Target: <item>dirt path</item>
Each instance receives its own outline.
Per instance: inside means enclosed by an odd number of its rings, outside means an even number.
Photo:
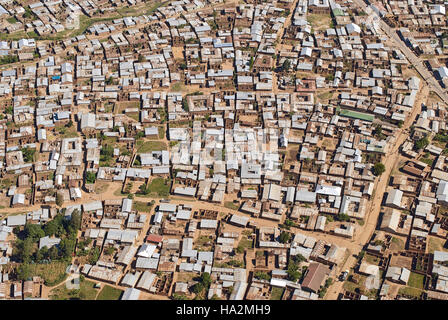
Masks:
[[[417,116],[421,111],[421,103],[426,101],[429,93],[429,88],[423,84],[420,96],[416,104],[411,113],[407,118],[402,127],[403,128],[398,129],[397,137],[393,145],[388,152],[385,158],[384,163],[386,169],[384,173],[379,177],[375,187],[375,193],[373,199],[370,200],[370,208],[367,219],[362,229],[357,231],[354,240],[358,249],[353,251],[351,250],[352,254],[343,266],[341,266],[340,271],[354,267],[357,261],[353,254],[357,254],[370,239],[375,231],[380,212],[381,212],[381,205],[388,183],[391,174],[398,164],[400,157],[399,148],[405,141],[408,137],[408,130],[415,120]],[[328,300],[332,300],[337,299],[342,290],[343,282],[335,281],[329,289],[325,299]]]

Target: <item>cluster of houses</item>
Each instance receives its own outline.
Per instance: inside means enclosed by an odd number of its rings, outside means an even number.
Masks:
[[[45,223],[61,212],[69,218],[75,209],[82,213],[81,242],[87,246],[75,250],[99,250],[102,254],[94,264],[75,258],[83,276],[127,289],[121,299],[143,299],[147,294],[194,297],[198,274],[210,273],[212,281],[205,297],[225,299],[323,299],[332,280],[336,281],[350,254],[359,254],[348,249],[364,230],[377,189],[377,165],[392,155],[402,127],[413,123],[408,138],[399,146],[399,167],[392,171],[383,198],[378,229],[360,257],[341,294],[344,299],[439,297],[448,293],[446,261],[442,248],[432,248],[447,237],[448,177],[446,171],[446,106],[440,101],[423,102],[424,83],[401,51],[389,46],[382,33],[366,19],[365,12],[343,0],[279,0],[261,4],[254,1],[232,4],[216,1],[181,0],[164,3],[148,14],[111,18],[92,23],[82,35],[51,41],[28,39],[0,41],[0,57],[16,57],[13,64],[5,64],[0,71],[0,204],[7,211],[0,227],[0,265],[10,265],[14,246],[13,229],[29,223]],[[1,1],[0,14],[13,15],[20,20],[5,26],[9,33],[34,30],[39,36],[75,28],[80,19],[117,10],[117,1],[65,1],[30,3],[29,8],[38,19],[19,25],[29,10]],[[424,1],[375,1],[383,16],[400,27],[401,36],[423,55],[443,54],[443,46],[431,40],[444,37],[431,29],[445,24],[445,4],[431,5]],[[60,238],[39,238],[39,248],[59,246]],[[419,295],[410,289],[423,277]],[[3,275],[0,285],[11,280]],[[427,32],[428,41],[417,34]],[[32,283],[42,285],[37,277]]]

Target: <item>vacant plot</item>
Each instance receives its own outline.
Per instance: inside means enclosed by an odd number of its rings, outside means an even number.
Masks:
[[[229,208],[227,209],[238,210],[239,208],[239,206],[235,204],[231,201],[227,201],[224,203],[224,207]]]
[[[411,272],[408,283],[408,286],[420,289],[423,289],[424,287],[424,275],[413,272]]]
[[[97,294],[98,290],[94,287],[96,283],[84,280],[80,282],[80,289],[68,289],[65,283],[55,288],[50,292],[49,296],[51,300],[94,300]]]
[[[393,237],[391,242],[390,249],[394,251],[399,251],[404,250],[405,246],[405,242],[401,239],[396,237]]]
[[[179,81],[175,83],[171,86],[171,91],[176,92],[182,92],[186,90],[185,85],[181,82]]]
[[[97,300],[119,300],[123,291],[119,289],[114,288],[106,284],[99,294],[97,298]]]
[[[310,23],[314,30],[324,30],[328,28],[332,25],[332,20],[330,15],[328,14],[308,14],[307,17],[307,21]]]
[[[434,237],[429,237],[428,246],[428,253],[432,253],[435,251],[448,251],[448,250],[444,248],[445,240]]]
[[[365,255],[365,259],[369,264],[378,265],[380,261],[380,259],[379,258],[373,255],[367,254]]]
[[[158,130],[159,139],[164,139],[165,137],[165,128],[164,126],[160,126],[159,125]]]
[[[40,276],[44,281],[46,286],[54,286],[60,283],[65,280],[67,276],[66,271],[68,264],[65,262],[53,262],[46,264],[29,264],[31,276]]]
[[[94,192],[97,194],[105,193],[109,187],[110,183],[102,182],[96,182],[95,189],[94,187]]]
[[[249,239],[245,236],[243,236],[239,243],[237,248],[237,252],[241,253],[245,251],[243,250],[247,248],[252,248],[253,246],[253,240]]]
[[[137,152],[138,154],[143,153],[148,153],[154,151],[167,150],[167,146],[165,142],[161,141],[146,141],[141,140],[137,141]]]
[[[328,100],[332,98],[333,94],[333,92],[331,91],[327,91],[329,92],[324,92],[322,93],[317,96],[319,100]]]
[[[139,212],[150,212],[150,211],[152,207],[149,202],[133,201],[133,209]]]
[[[407,287],[404,287],[400,288],[398,293],[401,295],[404,295],[413,297],[420,298],[423,292],[422,290],[416,288],[405,286]]]
[[[271,300],[281,300],[284,290],[284,288],[274,287],[273,286],[271,293],[270,301]]]
[[[171,188],[171,179],[155,178],[146,186],[144,183],[141,187],[140,190],[136,195],[136,196],[143,197],[169,197]]]

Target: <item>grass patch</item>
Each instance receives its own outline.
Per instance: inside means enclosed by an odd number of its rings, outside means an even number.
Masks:
[[[329,92],[325,92],[318,95],[317,96],[319,100],[328,100],[332,98],[333,94],[333,92],[331,91],[327,91]]]
[[[444,248],[444,245],[445,241],[446,240],[433,237],[429,237],[428,246],[428,253],[434,253],[434,251],[446,251],[448,250]]]
[[[159,139],[164,139],[165,137],[165,127],[163,126],[159,126],[158,129],[158,133]]]
[[[370,264],[377,265],[379,264],[380,260],[378,257],[368,254],[366,254],[365,257],[366,262]]]
[[[420,161],[427,164],[427,165],[432,166],[434,160],[429,158],[421,158]]]
[[[239,206],[235,204],[231,201],[227,201],[224,203],[224,207],[229,208],[227,209],[238,210],[239,208]]]
[[[178,92],[185,91],[185,87],[184,83],[183,83],[179,81],[179,82],[174,83],[171,88],[171,91],[176,92]]]
[[[243,253],[245,248],[252,248],[253,246],[253,240],[248,239],[246,236],[243,236],[238,245],[237,250],[238,253]]]
[[[95,289],[95,283],[90,281],[84,280],[80,282],[80,289],[67,289],[65,283],[53,289],[50,294],[50,299],[53,300],[95,300],[97,293],[97,289]]]
[[[423,291],[419,289],[406,286],[407,287],[404,287],[400,288],[398,293],[401,295],[411,296],[413,297],[420,298],[421,295]]]
[[[137,152],[138,154],[143,153],[148,153],[154,151],[167,150],[167,146],[165,142],[161,141],[144,141],[141,140],[137,141]]]
[[[123,291],[115,288],[108,285],[105,285],[99,294],[97,298],[97,300],[119,300],[120,297]]]
[[[281,300],[284,290],[284,288],[274,287],[273,286],[271,293],[270,301],[271,300]]]
[[[146,194],[138,193],[135,195],[139,196],[151,196],[168,197],[170,193],[171,185],[171,179],[155,178],[147,185],[147,192],[144,193]]]
[[[405,246],[405,242],[403,240],[396,237],[392,237],[390,248],[391,250],[396,251],[404,250]]]
[[[66,269],[68,265],[66,262],[61,262],[55,261],[57,262],[53,262],[46,264],[29,264],[31,276],[40,276],[44,281],[46,286],[55,286],[63,281],[67,278]]]
[[[420,289],[423,289],[424,287],[424,275],[413,272],[411,272],[408,283],[408,286]]]
[[[150,212],[150,211],[152,207],[149,202],[133,201],[133,210],[135,210],[139,212]]]

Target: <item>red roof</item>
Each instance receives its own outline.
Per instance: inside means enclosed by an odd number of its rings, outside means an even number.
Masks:
[[[160,242],[163,240],[163,237],[164,236],[151,234],[147,236],[146,241],[151,242],[159,243]]]

